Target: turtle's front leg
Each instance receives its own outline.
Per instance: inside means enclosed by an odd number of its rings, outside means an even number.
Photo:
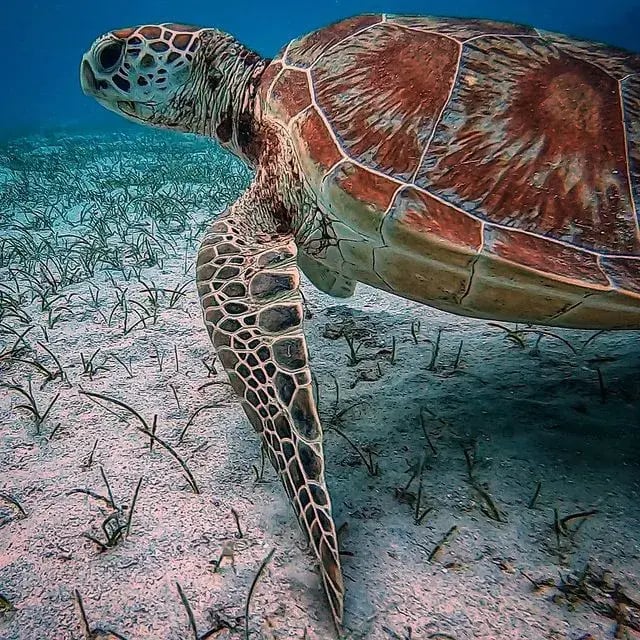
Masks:
[[[222,363],[251,423],[262,439],[269,457],[283,484],[303,528],[320,563],[323,580],[335,621],[339,626],[342,620],[344,591],[335,526],[332,518],[330,498],[325,482],[321,426],[313,397],[306,342],[303,332],[303,311],[296,260],[297,249],[292,236],[260,233],[246,228],[245,218],[228,213],[212,224],[200,248],[197,264],[198,289],[203,308],[205,324]]]

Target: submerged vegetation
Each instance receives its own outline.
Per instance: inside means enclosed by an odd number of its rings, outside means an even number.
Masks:
[[[113,594],[139,570],[153,573],[146,562],[158,549],[178,559],[172,528],[187,527],[194,556],[206,554],[202,564],[185,569],[158,607],[172,607],[182,637],[213,638],[226,631],[249,638],[261,583],[284,562],[263,544],[269,536],[257,531],[261,517],[244,484],[277,487],[256,439],[246,435],[247,449],[256,455],[239,465],[233,449],[245,445],[223,428],[241,410],[200,325],[194,282],[194,256],[206,226],[246,188],[252,176],[242,164],[207,140],[182,135],[133,131],[95,135],[61,134],[18,139],[0,145],[0,397],[0,417],[8,426],[0,457],[0,528],[31,526],[31,540],[50,531],[68,566],[106,570],[94,584]],[[467,568],[487,556],[491,568],[534,588],[528,599],[555,588],[557,604],[582,605],[616,621],[621,630],[640,631],[640,604],[615,584],[571,571],[590,551],[589,531],[607,539],[607,515],[621,510],[615,496],[602,500],[587,486],[587,499],[566,479],[571,469],[544,473],[527,460],[515,469],[481,432],[483,413],[472,408],[485,391],[512,413],[507,420],[515,433],[527,413],[542,413],[544,437],[559,427],[544,411],[548,398],[573,388],[579,390],[568,410],[586,423],[622,406],[637,407],[640,391],[636,379],[620,384],[615,355],[597,355],[608,339],[603,333],[571,334],[526,326],[444,324],[437,316],[432,325],[408,306],[388,323],[338,305],[321,311],[311,295],[306,306],[312,355],[325,349],[314,363],[314,389],[325,430],[332,485],[348,477],[349,497],[336,492],[344,557],[356,556],[351,573],[361,577],[369,557],[355,536],[381,537],[381,556],[395,558],[382,531],[387,513],[395,517],[391,534],[409,541],[411,558],[402,560],[429,584],[449,574],[462,583]],[[128,638],[99,620],[111,620],[123,630],[133,617],[128,609],[120,620],[98,600],[93,582],[70,584],[47,606],[64,608],[75,599],[75,624],[86,637]],[[19,614],[28,587],[29,570],[9,562],[0,576],[0,621]],[[44,568],[37,579],[56,581],[65,570],[53,560],[36,556]],[[536,383],[507,375],[509,366],[550,375]],[[229,595],[218,609],[205,611],[203,592]],[[380,633],[399,638],[419,637],[393,631],[380,606]],[[463,638],[434,631],[420,637]],[[515,532],[524,531],[535,543],[522,542]],[[634,513],[625,513],[620,523],[636,522]],[[42,465],[42,476],[23,477]],[[161,511],[157,529],[149,520]],[[312,335],[325,318],[320,338]],[[454,619],[444,626],[456,632]]]

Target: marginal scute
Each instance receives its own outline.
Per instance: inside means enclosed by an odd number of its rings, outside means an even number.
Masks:
[[[598,259],[596,255],[554,241],[548,238],[541,238],[531,234],[527,234],[514,230],[495,227],[491,225],[486,225],[485,232],[485,251],[517,264],[532,268],[544,273],[550,273],[554,277],[561,277],[571,281],[580,281],[604,288],[609,286],[608,280],[598,266]]]
[[[455,209],[428,194],[411,187],[406,187],[397,194],[391,210],[385,219],[384,238],[393,242],[403,234],[413,237],[404,238],[403,242],[411,246],[423,240],[425,236],[433,237],[433,242],[445,244],[474,252],[479,250],[482,245],[482,222]]]
[[[636,294],[640,295],[640,257],[617,257],[609,256],[602,259],[602,264],[605,272],[609,277],[616,288]]]

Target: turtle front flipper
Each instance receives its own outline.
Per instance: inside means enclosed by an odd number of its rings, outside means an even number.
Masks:
[[[342,622],[344,591],[336,533],[328,490],[325,483],[321,425],[313,396],[306,341],[303,331],[303,304],[299,287],[300,275],[296,264],[297,248],[292,235],[260,233],[248,228],[241,204],[237,202],[232,209],[211,225],[200,247],[197,264],[197,283],[207,329],[221,361],[252,425],[261,437],[269,457],[283,484],[300,522],[320,563],[323,580],[337,626]]]

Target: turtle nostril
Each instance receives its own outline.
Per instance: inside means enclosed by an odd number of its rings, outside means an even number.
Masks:
[[[107,72],[113,71],[120,61],[124,48],[124,42],[119,40],[115,41],[111,41],[100,49],[97,55],[97,59],[102,71]]]

